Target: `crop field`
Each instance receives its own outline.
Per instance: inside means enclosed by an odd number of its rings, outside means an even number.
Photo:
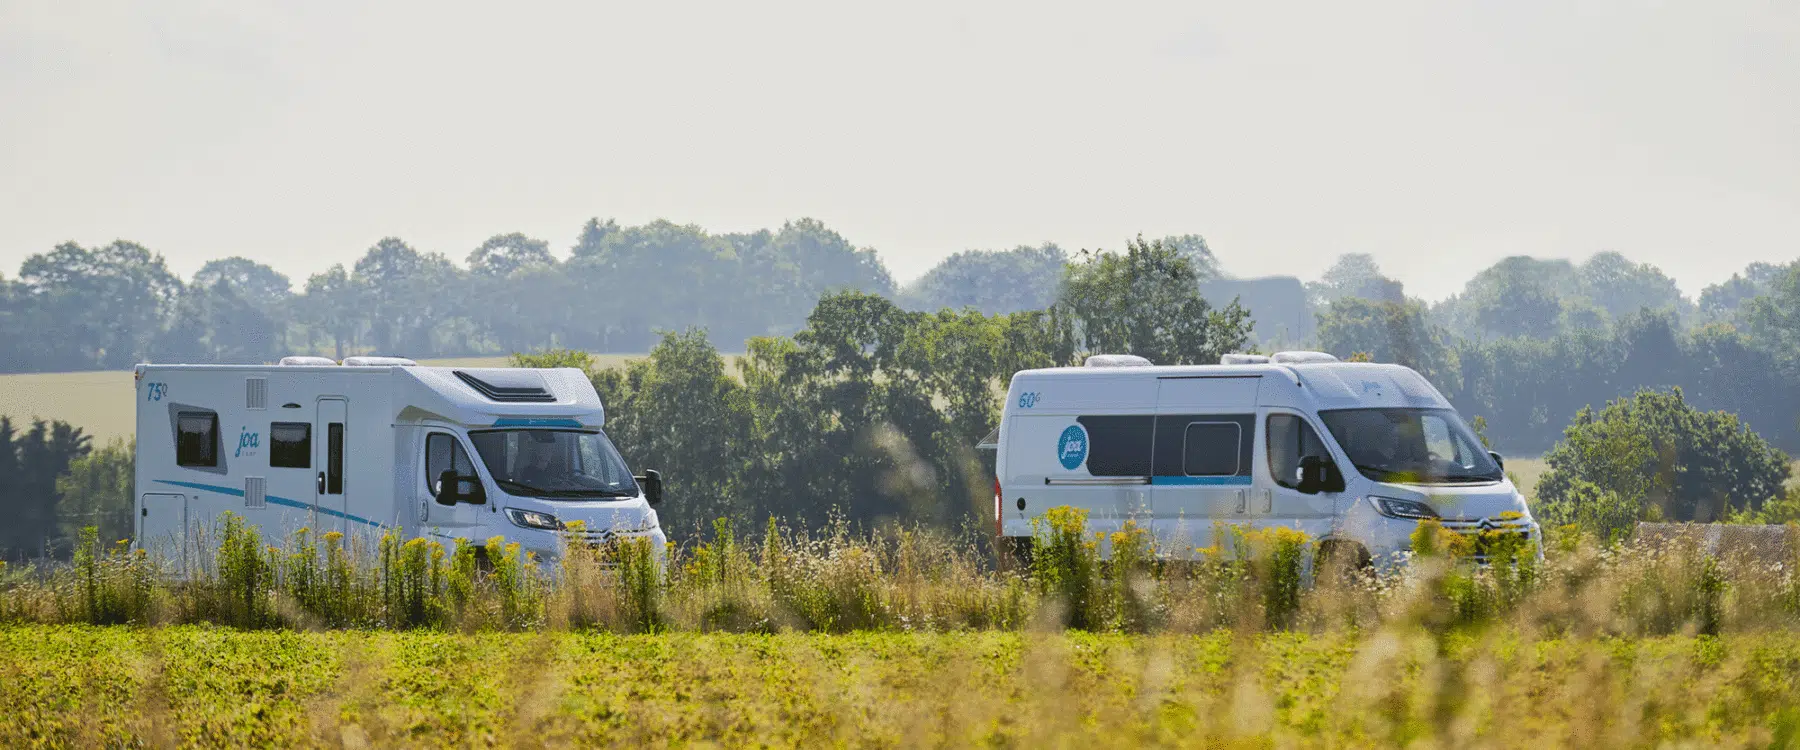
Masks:
[[[1800,638],[1791,634],[1633,639],[1533,640],[1503,630],[1478,639],[1388,633],[1153,636],[1074,633],[661,634],[549,633],[463,635],[431,632],[251,632],[209,627],[0,627],[0,744],[7,746],[539,746],[594,745],[1131,747],[1136,746],[1403,746],[1586,747],[1662,745],[1788,747],[1800,736]]]
[[[995,563],[968,540],[907,530],[811,535],[770,526],[761,540],[739,540],[722,519],[712,542],[676,548],[661,566],[644,544],[571,552],[551,570],[527,565],[514,546],[490,539],[482,566],[468,544],[449,552],[429,541],[385,538],[366,552],[335,534],[271,542],[228,516],[215,550],[186,582],[172,582],[154,558],[86,536],[72,564],[0,571],[0,746],[634,746],[1347,747],[1800,747],[1800,526],[1767,547],[1710,550],[1698,536],[1621,546],[1565,532],[1543,560],[1490,539],[1488,565],[1474,565],[1462,536],[1422,523],[1408,566],[1381,572],[1314,565],[1306,536],[1286,529],[1248,532],[1231,549],[1182,566],[1159,561],[1142,536],[1114,534],[1111,560],[1099,560],[1079,513],[1056,510],[1029,564]]]
[[[0,416],[10,417],[17,423],[37,418],[62,420],[82,429],[100,444],[114,438],[131,438],[135,413],[133,400],[134,388],[131,371],[90,371],[86,372],[0,374]],[[423,365],[486,367],[505,366],[509,360],[506,356],[420,360]],[[594,356],[596,368],[620,367],[644,355],[607,354]]]

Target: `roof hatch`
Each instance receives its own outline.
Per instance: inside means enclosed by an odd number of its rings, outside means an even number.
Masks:
[[[454,375],[490,400],[497,402],[553,402],[558,400],[548,389],[541,374],[530,370],[496,369],[487,369],[478,371],[454,370]]]

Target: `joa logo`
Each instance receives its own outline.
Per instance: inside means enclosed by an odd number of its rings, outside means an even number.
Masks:
[[[260,434],[256,432],[249,432],[246,426],[241,431],[237,449],[233,457],[244,457],[246,449],[249,449],[249,455],[255,456],[260,445]]]
[[[1057,450],[1059,462],[1065,470],[1074,470],[1078,468],[1084,463],[1088,450],[1088,437],[1083,427],[1079,425],[1070,425],[1060,434]]]

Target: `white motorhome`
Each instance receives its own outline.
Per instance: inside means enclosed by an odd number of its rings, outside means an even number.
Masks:
[[[1130,518],[1151,532],[1161,554],[1186,558],[1224,541],[1214,538],[1217,523],[1249,527],[1285,526],[1307,532],[1328,554],[1340,551],[1374,564],[1389,564],[1410,548],[1410,537],[1420,519],[1437,518],[1448,529],[1471,534],[1481,531],[1521,534],[1542,554],[1541,533],[1525,501],[1504,474],[1499,455],[1490,453],[1440,393],[1415,371],[1399,365],[1343,362],[1319,352],[1285,352],[1271,356],[1226,355],[1218,366],[1156,366],[1136,356],[1090,357],[1085,366],[1021,371],[1013,375],[996,440],[996,471],[995,514],[997,534],[1019,544],[1033,535],[1032,521],[1054,506],[1086,510],[1090,532],[1115,532]]]
[[[273,539],[300,529],[432,538],[451,546],[458,537],[478,543],[500,535],[547,561],[559,558],[566,543],[602,543],[614,537],[649,537],[659,556],[666,540],[653,507],[661,500],[661,477],[653,470],[635,478],[603,431],[604,407],[586,375],[575,369],[421,367],[405,359],[289,357],[276,366],[140,365],[136,370],[136,536],[139,546],[182,559],[191,534],[216,522],[225,511],[239,513]]]

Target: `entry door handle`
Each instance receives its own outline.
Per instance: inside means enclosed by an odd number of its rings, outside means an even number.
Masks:
[[[1237,505],[1236,511],[1239,513],[1244,513],[1247,509],[1247,499],[1245,490],[1240,489],[1235,491],[1236,493]]]
[[[322,495],[325,493],[326,487],[326,474],[320,471],[317,475],[317,494]]]

